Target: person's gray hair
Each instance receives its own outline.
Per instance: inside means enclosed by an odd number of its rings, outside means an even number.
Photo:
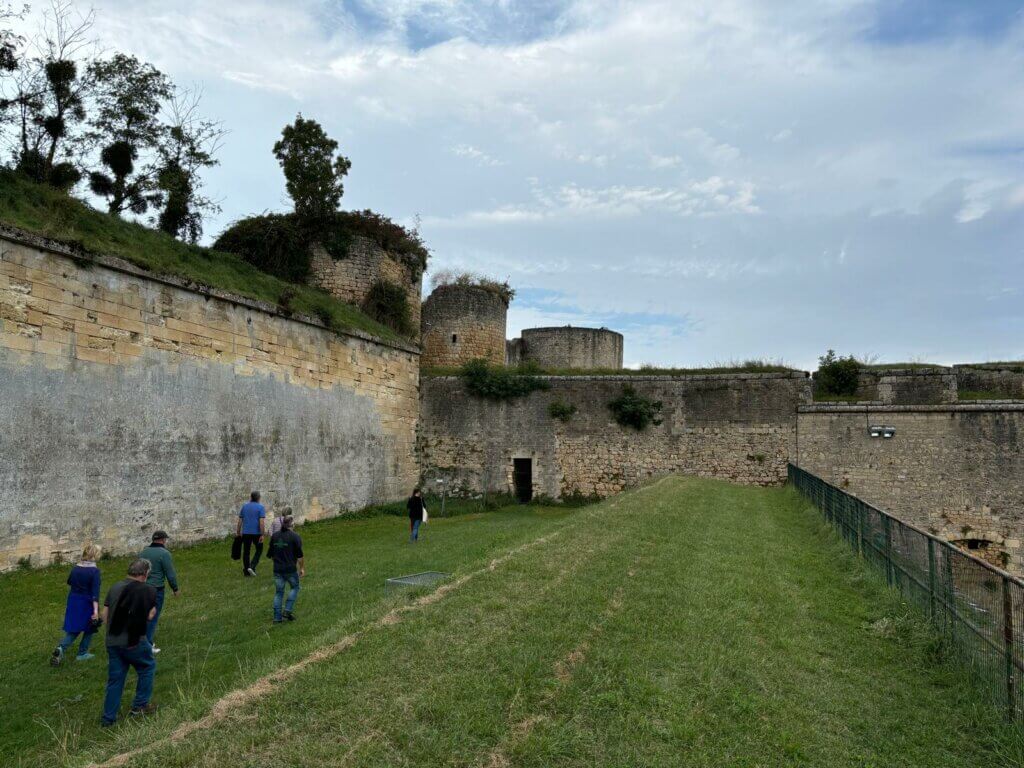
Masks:
[[[288,514],[283,517],[282,522],[282,527],[286,529],[291,529],[294,523],[294,519],[292,515]]]
[[[128,576],[132,577],[147,576],[150,572],[152,567],[150,561],[140,557],[131,563],[128,568]]]

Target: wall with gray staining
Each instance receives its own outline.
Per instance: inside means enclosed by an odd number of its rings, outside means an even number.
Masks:
[[[513,458],[533,458],[534,492],[554,497],[576,493],[607,496],[661,473],[676,471],[752,484],[772,485],[785,481],[787,461],[795,449],[797,405],[810,402],[810,381],[803,373],[686,376],[544,376],[551,389],[510,401],[483,400],[467,393],[459,377],[427,377],[421,381],[421,426],[417,442],[422,469],[432,476],[447,475],[461,492],[511,492]],[[617,425],[607,403],[622,394],[623,386],[632,386],[640,395],[663,402],[663,423],[640,432]],[[548,411],[553,401],[575,406],[577,411],[566,423],[553,418]]]
[[[623,364],[623,335],[605,328],[597,329],[566,326],[524,329],[520,340],[520,360],[535,362],[543,368],[558,369],[621,369]]]
[[[878,407],[823,405],[802,408],[799,417],[798,452],[794,463],[898,517],[952,541],[981,540],[984,550],[973,552],[1018,573],[1024,572],[1024,482],[1024,403]],[[870,438],[868,426],[881,425],[896,427],[894,438]]]
[[[266,375],[236,376],[230,368],[198,365],[185,360],[169,367],[159,353],[150,353],[130,369],[82,362],[69,372],[49,370],[41,364],[10,367],[0,352],[5,394],[0,408],[0,546],[30,533],[43,533],[58,541],[93,540],[123,549],[140,545],[154,528],[165,528],[179,541],[224,535],[232,529],[237,506],[258,488],[271,508],[290,505],[301,518],[309,514],[312,499],[331,513],[401,496],[406,489],[394,487],[393,478],[403,475],[391,441],[383,434],[373,400],[341,389],[330,391],[295,387]]]
[[[360,332],[334,333],[309,321],[285,318],[250,300],[200,294],[172,278],[154,278],[116,259],[65,255],[56,247],[3,235],[0,262],[0,571],[26,558],[39,565],[57,556],[74,557],[85,540],[115,552],[134,551],[155,528],[165,528],[179,542],[224,535],[233,529],[238,506],[257,487],[271,508],[291,506],[300,520],[316,519],[407,495],[419,475],[414,453],[418,405],[418,356],[414,347],[375,340]]]

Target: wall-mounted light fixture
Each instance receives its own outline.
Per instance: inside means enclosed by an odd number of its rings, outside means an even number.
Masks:
[[[896,432],[895,427],[879,425],[873,425],[868,428],[870,438],[877,438],[888,439],[894,437]]]

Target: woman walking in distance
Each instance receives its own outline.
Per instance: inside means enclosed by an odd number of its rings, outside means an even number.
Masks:
[[[63,628],[65,635],[53,652],[51,658],[51,664],[56,667],[61,663],[65,654],[81,634],[76,660],[83,661],[94,657],[89,648],[97,626],[101,577],[97,562],[101,554],[100,546],[89,544],[83,548],[81,561],[73,567],[67,579],[70,589],[67,598]]]
[[[414,542],[418,540],[418,535],[420,527],[426,515],[426,508],[422,497],[420,488],[415,488],[412,495],[407,502],[407,508],[410,520],[410,541]]]

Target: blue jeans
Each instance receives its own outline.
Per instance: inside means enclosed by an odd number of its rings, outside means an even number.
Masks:
[[[156,612],[153,618],[147,623],[146,636],[149,643],[153,646],[154,637],[164,601],[165,595],[165,587],[156,588]]]
[[[144,707],[151,698],[156,667],[156,663],[152,650],[152,646],[146,639],[140,639],[139,644],[131,648],[123,647],[107,647],[108,657],[108,677],[103,714],[104,722],[113,723],[117,717],[129,668],[135,668],[138,678],[135,696],[131,704],[132,708]]]
[[[298,573],[284,574],[274,574],[275,590],[275,595],[273,603],[274,621],[282,621],[282,604],[286,582],[291,588],[288,597],[284,604],[284,611],[288,613],[292,613],[300,587],[300,583]]]
[[[412,519],[411,522],[411,541],[415,541],[418,540],[418,534],[420,527],[422,523],[422,520]]]
[[[94,633],[90,632],[75,633],[65,632],[64,638],[60,641],[59,645],[65,653],[72,646],[79,634],[82,636],[79,644],[78,655],[83,655],[87,653],[91,643]]]

